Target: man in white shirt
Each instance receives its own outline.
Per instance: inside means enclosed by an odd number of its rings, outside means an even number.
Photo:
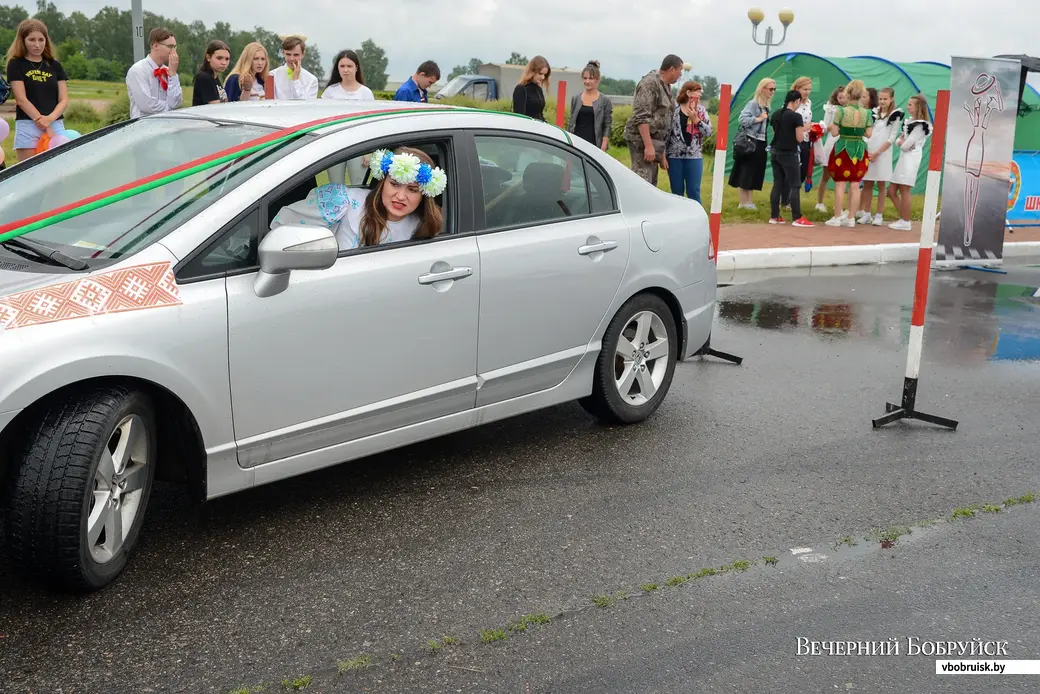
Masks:
[[[298,35],[283,36],[282,53],[286,63],[271,71],[274,81],[274,99],[279,100],[299,100],[318,99],[319,83],[317,77],[302,67],[302,60],[305,53],[305,37]]]
[[[126,74],[126,82],[130,103],[130,117],[134,118],[171,111],[180,107],[182,103],[182,90],[178,76],[179,58],[176,51],[176,39],[170,31],[161,28],[151,29],[149,36],[150,54],[133,65]]]

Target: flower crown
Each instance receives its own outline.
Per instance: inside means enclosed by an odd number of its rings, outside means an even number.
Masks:
[[[447,179],[445,172],[440,167],[431,167],[428,163],[422,162],[416,155],[409,153],[395,154],[388,150],[380,149],[373,153],[370,158],[369,167],[373,177],[379,181],[387,175],[396,182],[406,185],[414,183],[418,184],[423,195],[432,198],[442,194],[446,187]]]

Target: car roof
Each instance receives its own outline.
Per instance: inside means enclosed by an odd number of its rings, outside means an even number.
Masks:
[[[474,113],[490,119],[499,127],[516,128],[537,132],[543,127],[557,128],[546,123],[508,112],[464,108],[446,104],[404,102],[384,100],[356,101],[314,99],[306,101],[275,100],[232,102],[190,107],[147,117],[163,117],[200,118],[281,128],[291,127],[315,120],[373,112],[385,112],[387,118],[395,117],[395,111],[420,109],[424,111]],[[329,133],[339,128],[328,128],[323,131]],[[399,117],[413,115],[404,112]]]

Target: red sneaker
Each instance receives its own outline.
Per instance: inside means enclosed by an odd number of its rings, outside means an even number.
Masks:
[[[769,223],[770,224],[785,224],[785,220],[781,217],[777,217],[779,218],[770,218]]]
[[[800,227],[812,227],[816,226],[809,220],[803,216],[793,222],[793,226]]]

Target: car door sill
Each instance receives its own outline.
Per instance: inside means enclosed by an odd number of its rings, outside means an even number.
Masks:
[[[239,465],[245,469],[341,444],[432,419],[473,409],[478,379],[474,376],[436,387],[430,388],[308,422],[267,434],[239,441]]]

